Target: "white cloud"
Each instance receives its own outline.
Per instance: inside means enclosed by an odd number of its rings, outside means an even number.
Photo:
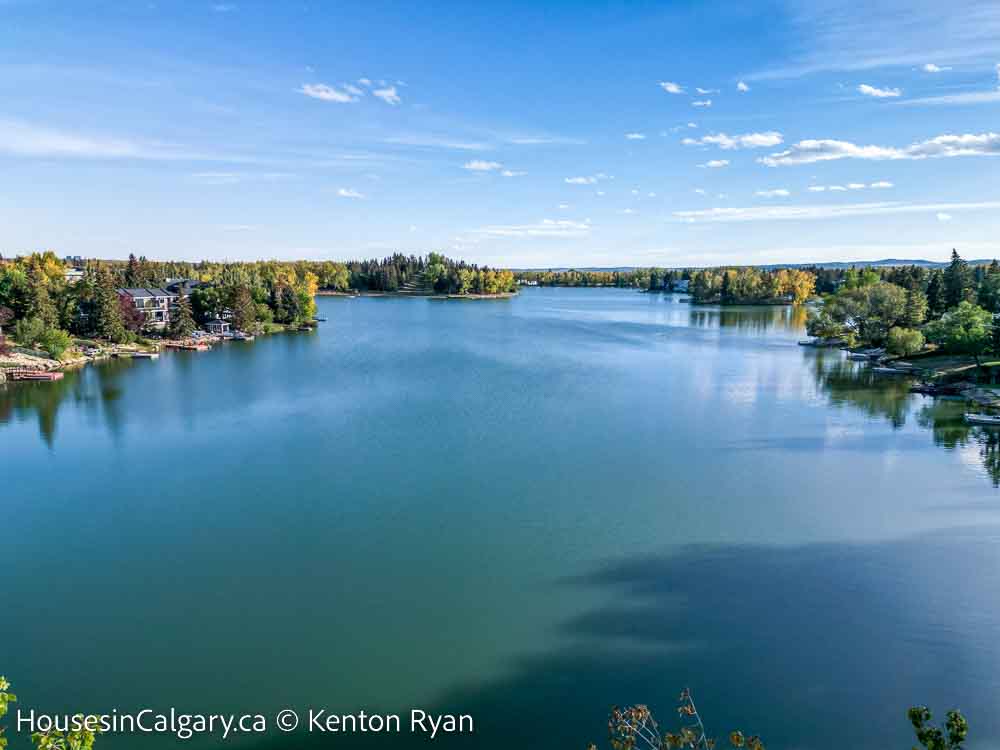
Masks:
[[[687,127],[692,129],[696,129],[698,126],[696,123],[692,122],[687,122]]]
[[[902,148],[868,145],[862,146],[849,142],[830,139],[808,140],[800,141],[787,150],[757,159],[760,163],[774,167],[784,165],[804,164],[848,158],[868,160],[919,160],[930,158],[982,155],[991,156],[1000,155],[1000,134],[991,132],[981,134],[943,135]]]
[[[218,13],[228,13],[236,10],[237,6],[231,3],[218,3],[211,5],[211,11]]]
[[[884,180],[871,183],[869,187],[873,189],[886,189],[894,187],[894,183]]]
[[[731,136],[725,133],[712,134],[697,138],[684,138],[681,142],[685,145],[715,145],[724,150],[732,150],[743,148],[774,147],[783,143],[783,137],[781,133],[774,131],[769,132],[740,134]]]
[[[719,89],[707,89],[699,87],[696,87],[696,92],[701,95],[705,95],[721,93]]]
[[[511,225],[492,225],[473,230],[472,234],[494,238],[521,238],[526,237],[549,238],[560,238],[583,237],[590,233],[591,223],[568,220],[545,219],[535,224]]]
[[[364,95],[364,91],[360,88],[351,84],[346,84],[341,84],[345,90],[351,94],[358,96]]]
[[[749,91],[750,87],[743,81],[741,79],[736,85],[737,90],[744,93]]]
[[[463,165],[464,169],[472,171],[480,171],[485,172],[490,171],[494,171],[502,169],[502,164],[494,161],[476,160],[471,160]]]
[[[933,63],[927,63],[922,66],[922,71],[929,73],[938,73],[951,70],[951,67],[942,67],[937,65]]]
[[[696,188],[692,191],[696,193],[703,196],[707,194],[706,190],[702,188]]]
[[[373,90],[372,95],[391,105],[399,104],[401,100],[395,86],[389,86],[387,87]]]
[[[297,91],[309,97],[325,101],[340,103],[349,103],[359,101],[358,97],[350,92],[337,89],[325,84],[303,84]]]
[[[561,210],[567,210],[571,208],[570,204],[562,203],[557,206]]]
[[[731,223],[738,222],[798,220],[820,220],[850,217],[913,213],[942,213],[950,217],[947,211],[976,211],[1000,209],[1000,201],[972,203],[915,204],[894,202],[884,202],[838,205],[786,206],[760,206],[736,208],[716,208],[697,210],[675,211],[672,215],[679,220],[687,222]]]
[[[858,92],[864,95],[877,98],[892,98],[899,97],[902,93],[900,89],[896,88],[879,88],[871,86],[867,84],[860,84],[857,88]]]
[[[504,169],[500,174],[504,177],[515,177],[527,175],[527,171],[516,171]]]
[[[827,190],[826,186],[818,185],[813,185],[806,188],[811,192],[823,192]]]
[[[337,194],[339,197],[355,199],[362,199],[366,196],[352,188],[342,188],[337,189]]]
[[[847,192],[848,188],[842,185],[832,185],[828,186],[828,190],[834,192]]]
[[[634,132],[625,134],[625,138],[629,140],[645,140],[646,138],[645,134]]]
[[[692,102],[692,106],[697,107],[701,107],[706,108],[712,106],[712,99],[707,99],[705,100],[697,100]]]
[[[1000,90],[988,90],[984,91],[969,92],[911,99],[899,102],[899,104],[911,106],[920,105],[957,105],[991,103],[1000,101]]]
[[[440,137],[432,135],[408,134],[397,136],[393,136],[383,139],[386,144],[452,149],[461,150],[488,150],[491,148],[487,143],[470,141],[461,141],[444,137]]]
[[[948,222],[952,220],[952,215],[948,213],[942,212],[938,212],[936,215],[937,220],[940,222]]]
[[[603,196],[606,194],[605,191],[596,191],[596,195],[599,196]]]
[[[631,208],[626,208],[622,210],[621,209],[620,213],[628,215],[633,215],[638,213],[637,211]]]
[[[866,185],[863,183],[850,183],[846,186],[851,190],[858,190],[865,189]]]
[[[680,94],[684,93],[684,89],[678,84],[674,82],[666,81],[662,81],[658,83],[662,89],[668,93],[675,94]]]
[[[366,78],[360,78],[357,82],[364,86],[369,87],[372,85],[372,81],[370,79]]]
[[[790,196],[790,191],[786,189],[780,188],[782,189],[760,190],[755,192],[755,195],[759,197],[769,198],[780,197],[786,197]]]
[[[587,176],[577,176],[564,178],[564,182],[568,184],[585,185],[590,185],[595,184],[602,180],[609,179],[609,176],[603,173],[598,173],[598,174]]]
[[[710,160],[702,164],[697,165],[703,168],[720,168],[728,166],[731,163],[727,160]]]

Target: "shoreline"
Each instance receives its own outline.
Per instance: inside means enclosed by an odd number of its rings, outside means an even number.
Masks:
[[[320,290],[316,292],[316,297],[341,297],[346,298],[369,297],[386,297],[432,299],[443,300],[447,299],[470,300],[482,300],[509,299],[517,296],[520,292],[506,292],[495,294],[450,294],[390,291],[359,291],[345,292],[330,290]]]
[[[15,345],[8,355],[0,355],[0,385],[11,381],[6,376],[7,370],[31,370],[39,372],[59,372],[81,368],[87,365],[114,358],[131,359],[148,358],[150,354],[158,356],[168,350],[191,350],[200,345],[208,345],[209,350],[214,345],[230,342],[246,343],[245,341],[219,335],[206,335],[197,338],[179,339],[164,338],[152,340],[150,345],[109,343],[97,346],[78,346],[78,349],[95,348],[99,350],[95,353],[87,354],[82,352],[68,359],[56,360],[39,351],[32,351]],[[256,337],[290,332],[295,333],[315,330],[316,325],[296,327],[282,325],[279,329],[252,334]],[[85,341],[97,340],[77,339]]]

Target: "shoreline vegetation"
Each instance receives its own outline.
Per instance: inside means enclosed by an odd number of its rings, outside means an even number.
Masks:
[[[518,293],[512,272],[455,261],[435,252],[422,257],[397,254],[381,259],[355,261],[159,262],[131,256],[127,261],[69,258],[62,260],[50,251],[0,260],[0,382],[8,371],[55,371],[110,357],[151,357],[168,348],[202,351],[223,340],[251,341],[258,335],[316,328],[316,296],[401,296],[469,300],[506,299]]]

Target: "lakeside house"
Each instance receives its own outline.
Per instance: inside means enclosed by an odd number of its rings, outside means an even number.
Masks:
[[[147,327],[163,330],[169,326],[171,313],[176,306],[178,295],[161,288],[119,288],[117,292],[119,296],[128,301],[136,310],[144,315]]]
[[[80,267],[69,267],[64,270],[64,278],[68,284],[73,284],[83,280],[86,271]]]
[[[671,287],[672,292],[684,293],[689,293],[689,279],[680,279],[672,282]]]

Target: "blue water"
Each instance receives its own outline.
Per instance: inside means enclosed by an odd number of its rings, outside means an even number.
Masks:
[[[475,748],[580,748],[604,741],[608,707],[647,702],[667,729],[676,726],[675,693],[690,685],[711,731],[721,737],[734,727],[762,734],[769,748],[910,747],[905,709],[915,703],[966,711],[974,749],[1000,735],[1000,508],[998,443],[994,434],[962,425],[962,406],[909,394],[906,381],[879,380],[835,351],[803,349],[803,312],[789,308],[695,308],[673,297],[610,289],[529,289],[513,300],[473,302],[380,298],[318,300],[325,322],[316,333],[279,335],[146,361],[105,363],[51,384],[12,384],[0,391],[0,549],[5,603],[0,621],[0,671],[14,682],[23,707],[46,712],[176,707],[194,712],[270,712],[287,707],[402,712],[414,707],[474,715],[477,732],[447,744]],[[362,738],[270,734],[228,741],[242,746],[354,745]],[[100,737],[105,748],[162,748],[176,743],[169,737]],[[413,747],[424,743],[407,734],[369,738],[366,746]],[[222,743],[201,737],[187,744],[211,748]],[[28,743],[10,729],[13,750]]]

